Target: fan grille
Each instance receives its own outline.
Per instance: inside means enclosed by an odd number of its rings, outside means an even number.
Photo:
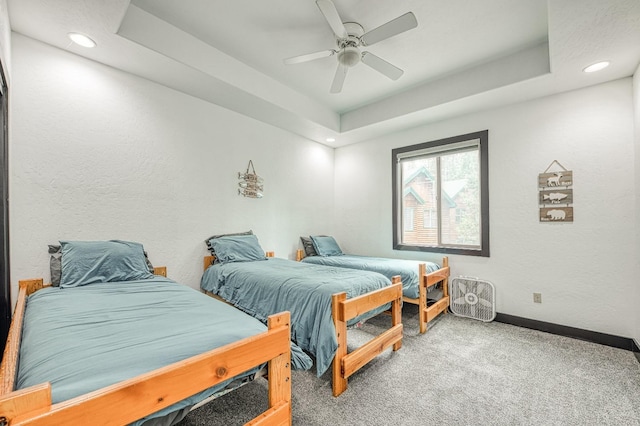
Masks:
[[[495,288],[493,284],[487,281],[469,277],[458,277],[451,280],[450,289],[450,310],[456,315],[475,319],[487,322],[492,321],[495,317]]]

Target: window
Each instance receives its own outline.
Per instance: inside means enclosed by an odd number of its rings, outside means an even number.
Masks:
[[[405,207],[404,210],[404,216],[403,227],[404,231],[413,231],[414,229],[414,209],[410,207]]]
[[[432,209],[425,209],[424,212],[423,227],[426,228],[437,228],[437,212],[435,209],[431,208]]]
[[[393,239],[394,249],[481,256],[489,257],[488,152],[488,130],[419,144],[392,150],[393,218]],[[422,212],[422,217],[415,217],[415,211]]]

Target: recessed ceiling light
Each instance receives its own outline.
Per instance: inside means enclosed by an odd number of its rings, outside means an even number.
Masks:
[[[336,139],[332,137],[328,137],[327,139],[326,137],[326,142],[335,142]]]
[[[96,46],[96,43],[92,39],[85,35],[80,33],[73,32],[69,33],[68,32],[68,37],[75,43],[84,47],[92,48]]]
[[[608,61],[604,61],[596,63],[590,65],[583,69],[583,72],[588,73],[595,72],[603,69],[609,66],[610,62]]]

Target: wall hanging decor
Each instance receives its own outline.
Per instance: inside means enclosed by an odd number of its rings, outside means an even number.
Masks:
[[[246,172],[238,172],[238,179],[240,179],[238,193],[240,195],[251,198],[263,198],[263,177],[258,176],[251,160],[250,160],[247,167]]]
[[[539,192],[539,222],[573,222],[573,189],[571,188],[573,184],[573,173],[564,167],[555,159],[544,172],[539,174],[538,182]],[[551,171],[554,165],[557,165],[556,169],[561,170]]]

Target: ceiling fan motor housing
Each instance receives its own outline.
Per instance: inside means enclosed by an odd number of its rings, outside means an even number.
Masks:
[[[337,44],[340,49],[337,55],[339,63],[347,67],[352,67],[359,63],[361,59],[361,53],[358,47],[361,43],[360,37],[364,34],[364,29],[360,24],[353,22],[345,22],[344,26],[347,31],[348,36],[346,38],[337,40]]]

